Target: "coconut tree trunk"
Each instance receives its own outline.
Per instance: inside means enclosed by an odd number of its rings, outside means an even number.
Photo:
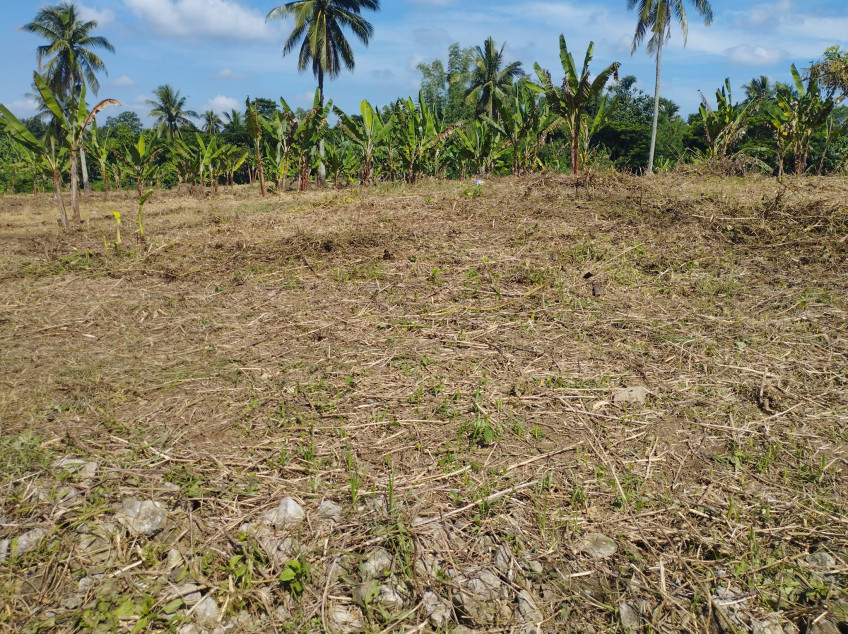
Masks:
[[[658,39],[656,63],[655,91],[654,100],[654,105],[649,155],[647,170],[647,174],[652,174],[654,161],[658,122],[660,93],[660,82],[663,40],[665,35],[665,25]]]
[[[324,187],[326,183],[326,168],[324,164],[325,150],[323,138],[319,139],[318,148],[320,158],[319,162],[317,180],[317,185],[320,187]],[[320,106],[323,110],[324,102],[324,93],[323,89],[324,79],[323,70],[319,70],[318,78],[319,90],[319,100]]]

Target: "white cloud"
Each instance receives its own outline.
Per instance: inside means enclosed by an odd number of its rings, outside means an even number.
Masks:
[[[189,39],[213,37],[231,40],[250,41],[272,37],[275,33],[265,22],[265,16],[256,11],[245,8],[233,0],[123,0],[124,4],[157,35]]]
[[[230,80],[238,80],[246,78],[248,75],[234,71],[230,68],[225,68],[212,76],[214,78]]]
[[[240,111],[243,107],[243,103],[233,98],[221,95],[217,95],[205,103],[200,109],[201,112],[211,110],[217,113],[227,112],[235,109]]]
[[[112,83],[114,86],[125,87],[130,87],[135,85],[135,81],[127,75],[122,75],[114,80]]]
[[[12,113],[19,119],[28,118],[34,116],[38,111],[38,103],[32,98],[13,100],[11,103],[5,104]]]
[[[752,29],[757,29],[774,27],[787,19],[792,8],[792,4],[791,0],[779,0],[772,4],[764,4],[756,5],[747,12],[739,16],[736,21],[736,25],[743,28]]]
[[[783,50],[779,48],[769,48],[761,46],[755,46],[744,44],[725,50],[725,56],[729,62],[741,65],[752,66],[771,66],[780,63],[787,57],[787,53]]]
[[[108,8],[100,10],[79,3],[75,5],[79,12],[80,16],[83,20],[95,20],[100,28],[107,26],[113,22],[115,18],[115,14],[114,11]]]

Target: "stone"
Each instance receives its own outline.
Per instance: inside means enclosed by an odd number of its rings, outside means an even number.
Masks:
[[[338,523],[342,519],[343,510],[340,506],[329,500],[326,500],[320,504],[317,510],[318,517],[323,520],[330,520]]]
[[[519,619],[521,623],[527,623],[540,624],[545,620],[543,614],[534,599],[527,590],[521,590],[518,594],[517,598],[518,606]]]
[[[513,557],[511,551],[506,545],[501,544],[496,549],[493,559],[493,563],[496,569],[510,582],[514,580]]]
[[[414,571],[417,576],[425,578],[434,578],[439,570],[439,566],[437,558],[431,553],[426,552],[417,558],[414,564]]]
[[[280,538],[273,535],[257,535],[257,541],[271,560],[279,566],[284,566],[289,560],[296,559],[302,548],[302,544],[291,537]]]
[[[303,520],[305,513],[302,507],[293,499],[287,496],[280,501],[278,507],[267,512],[263,516],[263,523],[277,528],[296,525]]]
[[[202,632],[194,623],[191,623],[182,625],[177,631],[177,634],[202,634]]]
[[[613,403],[618,404],[634,404],[644,405],[648,394],[650,393],[646,387],[642,386],[632,386],[619,391],[613,396]]]
[[[24,533],[17,538],[17,542],[12,544],[12,554],[19,556],[32,551],[36,549],[47,534],[43,528],[38,527]]]
[[[384,576],[392,571],[393,561],[393,557],[385,548],[375,548],[368,556],[365,561],[360,564],[359,568],[361,577],[367,579]]]
[[[59,489],[56,494],[56,500],[59,506],[64,507],[69,507],[79,501],[80,497],[76,489],[68,486],[64,486]]]
[[[633,603],[623,602],[619,604],[619,617],[621,622],[622,628],[625,632],[641,632],[641,618],[639,610]]]
[[[0,542],[0,563],[5,562],[9,555],[10,547],[11,540],[7,539],[2,539]]]
[[[781,621],[780,615],[776,613],[767,614],[763,619],[755,618],[751,618],[751,634],[784,634],[784,630]]]
[[[505,594],[502,582],[496,575],[486,569],[477,569],[472,567],[460,572],[453,570],[448,571],[448,576],[460,587],[453,594],[454,602],[457,608],[467,616],[473,623],[481,625],[490,625],[495,622],[500,614],[500,606],[497,601]]]
[[[392,580],[379,586],[379,591],[376,603],[390,613],[396,614],[404,607],[404,597],[398,584]]]
[[[354,602],[359,606],[364,607],[375,602],[381,591],[381,584],[377,581],[373,579],[368,579],[359,584],[353,589],[352,596]]]
[[[529,572],[533,574],[540,575],[544,574],[544,569],[542,564],[538,561],[529,557],[524,557],[524,568]]]
[[[842,634],[839,628],[832,620],[825,618],[814,622],[811,622],[807,630],[807,634]]]
[[[450,604],[444,599],[432,591],[428,591],[424,593],[422,600],[422,608],[430,623],[436,628],[445,628],[452,618],[452,613]]]
[[[811,566],[816,568],[829,570],[837,567],[836,561],[832,555],[826,551],[822,550],[806,555],[805,559],[806,563]]]
[[[218,624],[219,617],[219,608],[217,603],[211,596],[207,595],[200,601],[194,609],[194,617],[198,625],[205,627],[210,627]]]
[[[848,600],[836,600],[828,602],[827,607],[834,619],[839,623],[848,625]]]
[[[151,500],[140,501],[133,498],[124,498],[121,503],[116,514],[116,519],[127,527],[135,534],[149,536],[163,529],[167,523],[167,517],[164,507],[160,502]]]
[[[329,629],[333,634],[350,634],[361,631],[365,626],[361,610],[358,606],[331,605],[327,614]]]
[[[202,598],[199,586],[192,583],[185,583],[174,588],[172,592],[168,596],[168,601],[171,601],[177,598],[181,598],[187,606],[192,606],[200,602]]]
[[[176,549],[172,549],[168,551],[167,558],[167,567],[170,571],[183,563],[183,558],[180,552]]]
[[[615,541],[605,535],[598,533],[592,533],[584,536],[576,545],[577,552],[583,553],[593,559],[602,559],[610,557],[617,551],[617,545]]]

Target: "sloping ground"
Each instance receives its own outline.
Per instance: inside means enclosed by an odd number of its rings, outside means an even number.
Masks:
[[[0,593],[0,627],[13,631],[405,632],[720,631],[847,631],[848,610],[848,183],[839,179],[745,180],[672,175],[650,179],[598,176],[582,181],[553,175],[472,185],[445,183],[260,198],[252,189],[198,198],[158,192],[145,208],[146,247],[135,244],[133,199],[86,199],[84,228],[62,234],[47,196],[0,198]],[[114,249],[113,208],[123,212],[124,248]]]

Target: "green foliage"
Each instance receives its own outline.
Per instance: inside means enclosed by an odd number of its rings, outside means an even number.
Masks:
[[[573,57],[567,48],[564,36],[560,34],[560,59],[565,75],[561,88],[552,84],[550,72],[541,68],[538,64],[533,64],[541,85],[534,85],[535,89],[544,94],[552,110],[562,117],[570,136],[571,158],[572,173],[578,173],[581,167],[581,145],[587,150],[592,135],[605,123],[617,106],[616,97],[609,101],[604,96],[595,116],[589,117],[588,106],[592,101],[600,98],[609,79],[613,77],[617,78],[619,63],[615,61],[593,78],[589,72],[589,65],[593,57],[594,43],[590,42],[585,55],[582,70],[578,73]]]
[[[793,152],[795,173],[800,175],[806,171],[811,140],[814,133],[825,124],[835,105],[832,97],[823,98],[816,75],[812,75],[808,78],[806,87],[794,64],[790,68],[794,84],[794,91],[788,88],[779,89],[776,98],[768,107],[769,120],[776,133],[781,160],[780,174],[783,168],[783,158],[789,152]]]
[[[733,104],[729,78],[725,78],[725,86],[716,91],[717,108],[713,109],[702,95],[702,104],[699,109],[708,145],[708,157],[714,159],[726,157],[729,150],[746,134],[747,124],[759,104],[758,100],[751,100],[743,104]]]

